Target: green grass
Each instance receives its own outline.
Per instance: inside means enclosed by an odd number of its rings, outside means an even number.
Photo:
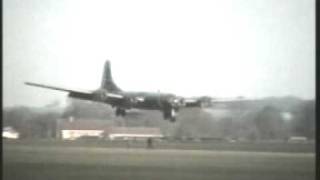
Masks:
[[[293,143],[271,142],[238,142],[232,143],[220,141],[212,142],[206,142],[184,141],[154,141],[154,145],[156,149],[173,149],[196,150],[214,150],[243,151],[266,152],[309,152],[313,153],[315,150],[315,143]],[[45,139],[43,140],[38,140],[31,139],[27,140],[13,140],[15,141],[6,140],[5,143],[8,146],[29,146],[40,147],[44,146],[49,147],[91,147],[114,148],[146,148],[146,141],[133,141],[129,142],[123,141],[115,141],[95,140],[88,141],[84,140],[66,141],[52,139],[52,140]]]
[[[146,179],[204,179],[217,180],[221,179],[225,180],[232,179],[240,180],[261,179],[280,179],[278,180],[294,179],[299,180],[308,179],[312,180],[315,176],[315,153],[261,152],[250,151],[200,150],[154,149],[150,150],[141,148],[133,148],[129,149],[121,148],[112,148],[97,146],[89,143],[86,147],[84,142],[80,145],[68,145],[64,146],[58,142],[56,146],[54,142],[33,143],[19,142],[5,142],[3,145],[3,179],[8,180],[32,179],[36,180],[49,179],[76,179],[78,180],[113,179],[117,180],[122,179],[142,180]]]

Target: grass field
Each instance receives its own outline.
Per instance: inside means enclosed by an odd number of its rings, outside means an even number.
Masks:
[[[156,149],[147,149],[134,147],[128,149],[115,146],[119,148],[112,148],[100,145],[80,142],[82,143],[65,144],[61,142],[32,142],[20,141],[18,142],[4,142],[3,147],[3,179],[8,180],[32,179],[36,180],[49,179],[75,179],[79,180],[112,179],[130,179],[134,180],[155,179],[192,179],[229,180],[272,179],[287,180],[291,179],[302,180],[306,179],[311,180],[315,179],[315,157],[314,153],[308,151],[304,152],[301,151],[303,145],[295,145],[300,152],[295,151],[291,152],[280,152],[277,145],[277,151],[253,151],[252,146],[250,151],[238,150],[235,147],[230,151],[226,149],[214,150],[200,150],[199,146],[195,146],[197,150],[192,150],[192,145],[186,146],[189,148],[172,149],[168,148]],[[242,148],[240,144],[237,145]]]

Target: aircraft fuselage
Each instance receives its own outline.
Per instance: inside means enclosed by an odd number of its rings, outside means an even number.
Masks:
[[[108,91],[104,90],[97,90],[95,94],[96,98],[95,97],[96,101],[98,101],[109,104],[113,106],[114,106],[126,109],[136,108],[140,109],[155,110],[161,110],[167,106],[169,102],[174,102],[177,97],[173,94],[165,93],[161,93],[139,92],[112,92],[122,96],[124,98],[115,99],[117,98],[109,98],[103,95],[108,93]]]

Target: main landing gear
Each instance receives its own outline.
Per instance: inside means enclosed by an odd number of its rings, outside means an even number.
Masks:
[[[172,122],[175,122],[176,120],[176,110],[172,108],[173,109],[163,111],[163,117],[165,120],[169,119],[171,123]]]
[[[117,107],[115,113],[116,116],[125,116],[126,114],[126,113],[125,109]]]

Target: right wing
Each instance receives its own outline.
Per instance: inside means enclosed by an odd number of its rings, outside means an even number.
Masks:
[[[255,101],[258,99],[254,99],[240,98],[221,98],[217,99],[211,99],[211,103],[228,103],[243,102],[250,102]]]
[[[67,92],[69,93],[69,97],[77,98],[85,100],[97,101],[96,96],[97,95],[93,92],[95,91],[81,90],[75,90],[63,88],[47,85],[40,84],[36,83],[29,82],[25,82],[26,85],[34,86],[42,88],[50,89]],[[105,93],[104,95],[111,99],[123,99],[124,97],[122,95],[113,93]]]
[[[200,99],[194,98],[186,98],[185,97],[184,102],[185,107],[201,107],[202,105],[202,103]]]
[[[236,104],[243,103],[254,102],[258,100],[254,99],[240,98],[223,98],[215,99],[207,97],[198,97],[196,98],[186,98],[184,99],[184,103],[186,107],[205,107],[210,106],[216,104],[233,104],[238,103]]]

